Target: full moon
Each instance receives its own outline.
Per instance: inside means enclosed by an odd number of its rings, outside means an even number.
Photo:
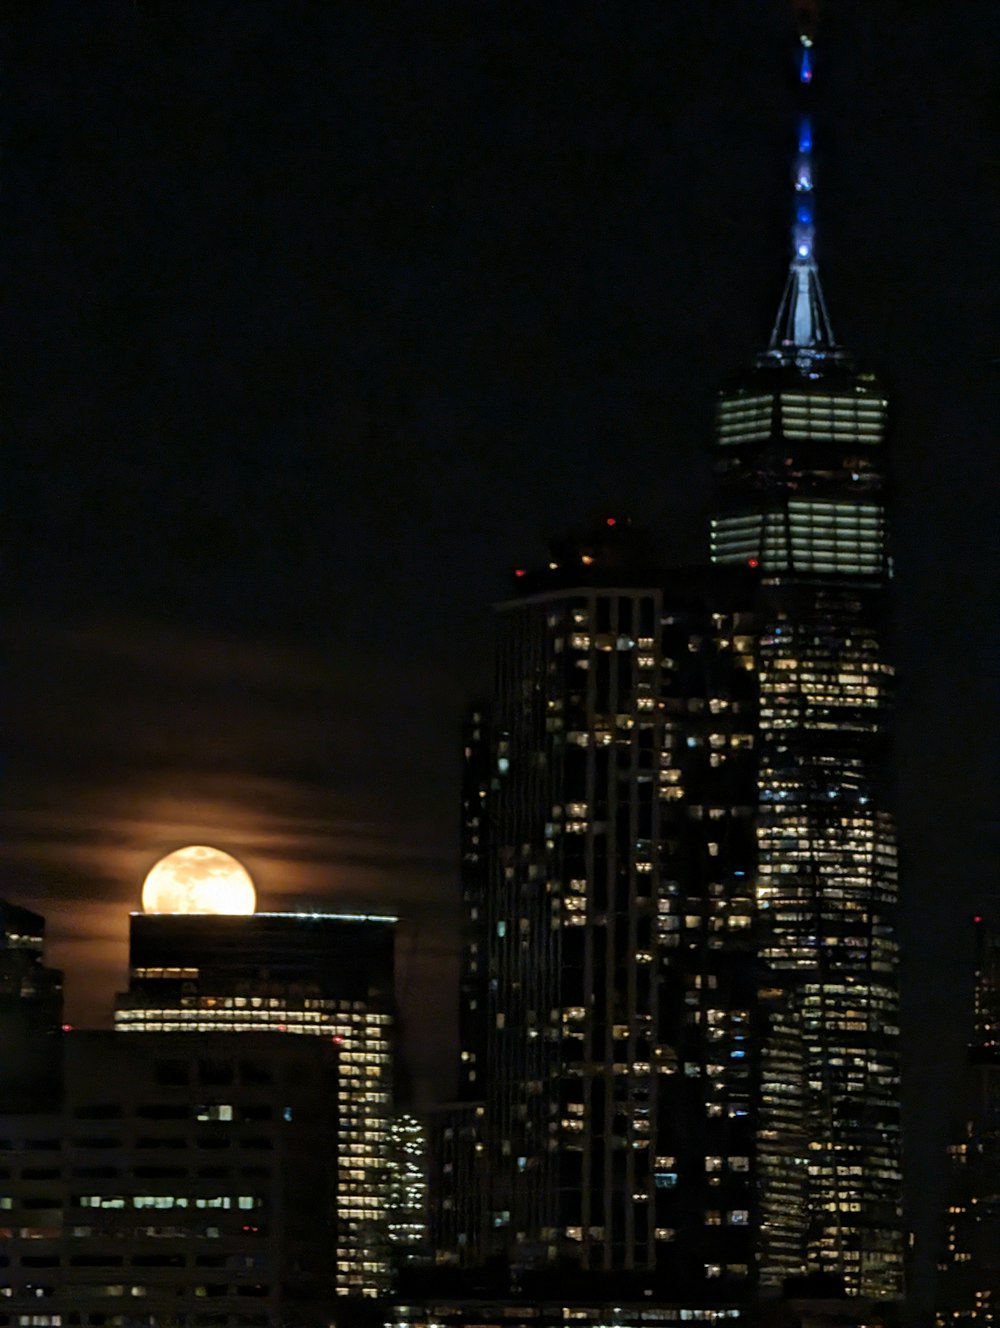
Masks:
[[[256,900],[255,889],[250,875],[237,859],[216,848],[200,845],[193,845],[173,851],[155,864],[146,877],[142,889],[142,908],[145,913],[214,914],[246,915],[254,913]]]

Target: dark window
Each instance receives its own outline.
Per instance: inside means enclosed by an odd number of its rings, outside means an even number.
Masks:
[[[240,1077],[243,1084],[250,1086],[272,1086],[274,1081],[273,1073],[268,1069],[256,1066],[250,1061],[240,1061]]]
[[[155,1061],[154,1066],[155,1083],[165,1086],[182,1086],[189,1084],[190,1072],[190,1067],[187,1062],[178,1060]]]
[[[200,1060],[198,1064],[199,1076],[203,1084],[218,1085],[228,1085],[234,1082],[234,1069],[232,1063],[216,1060]]]

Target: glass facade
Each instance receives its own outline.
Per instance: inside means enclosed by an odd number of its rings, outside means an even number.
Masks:
[[[393,918],[327,914],[257,914],[241,917],[193,915],[133,915],[130,924],[130,987],[116,1002],[115,1027],[119,1032],[267,1032],[321,1036],[340,1046],[338,1173],[339,1238],[336,1255],[339,1294],[373,1296],[387,1289],[390,1273],[388,1226],[388,1165],[392,1116]]]
[[[401,1113],[393,1119],[390,1130],[389,1201],[389,1236],[393,1261],[396,1267],[424,1259],[427,1253],[428,1218],[427,1133],[422,1121],[412,1113]]]
[[[718,473],[723,502],[711,522],[712,559],[720,563],[752,561],[766,571],[881,576],[886,573],[886,531],[883,501],[884,477],[881,458],[887,404],[877,383],[868,375],[856,375],[840,365],[831,379],[814,372],[790,390],[780,370],[766,375],[778,379],[771,393],[762,393],[760,383],[722,395],[717,410]]]
[[[748,565],[760,579],[756,668],[760,691],[756,829],[758,866],[755,884],[760,954],[770,970],[769,1033],[762,1049],[760,1156],[762,1187],[761,1278],[766,1286],[811,1269],[839,1275],[853,1294],[896,1297],[902,1290],[901,1153],[899,1108],[897,882],[894,821],[886,795],[885,759],[891,707],[892,669],[885,659],[883,594],[888,576],[882,450],[886,403],[877,381],[854,371],[841,351],[773,351],[760,357],[755,375],[719,399],[716,463],[719,502],[711,524],[713,561]]]

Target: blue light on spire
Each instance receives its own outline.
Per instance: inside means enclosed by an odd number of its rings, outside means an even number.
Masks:
[[[812,158],[814,143],[811,118],[803,112],[798,119],[796,145],[792,166],[792,180],[795,192],[791,231],[791,262],[788,280],[772,334],[769,353],[778,353],[784,362],[794,362],[800,369],[811,364],[814,357],[837,352],[820,284],[815,254],[815,213],[813,199],[814,180]],[[812,38],[802,32],[799,69],[800,85],[810,85],[813,77]],[[811,93],[802,92],[801,107],[805,113]]]

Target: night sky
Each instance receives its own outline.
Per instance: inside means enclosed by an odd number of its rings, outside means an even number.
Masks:
[[[146,869],[167,849],[205,841],[237,853],[255,876],[264,903],[400,911],[400,993],[412,1080],[425,1103],[445,1091],[452,1076],[460,715],[490,684],[490,604],[505,594],[510,565],[539,557],[546,539],[595,509],[631,513],[677,562],[705,559],[713,393],[766,342],[784,279],[796,92],[794,28],[780,0],[367,4],[69,0],[21,7],[9,17],[2,211],[6,257],[2,813],[2,894],[45,912],[74,1023],[104,1023],[124,978],[127,917]],[[836,333],[882,376],[892,397],[907,1102],[913,1223],[933,1232],[950,1086],[968,1027],[970,916],[992,898],[998,802],[996,464],[1000,6],[993,0],[829,0],[820,17],[816,87],[817,251]]]

